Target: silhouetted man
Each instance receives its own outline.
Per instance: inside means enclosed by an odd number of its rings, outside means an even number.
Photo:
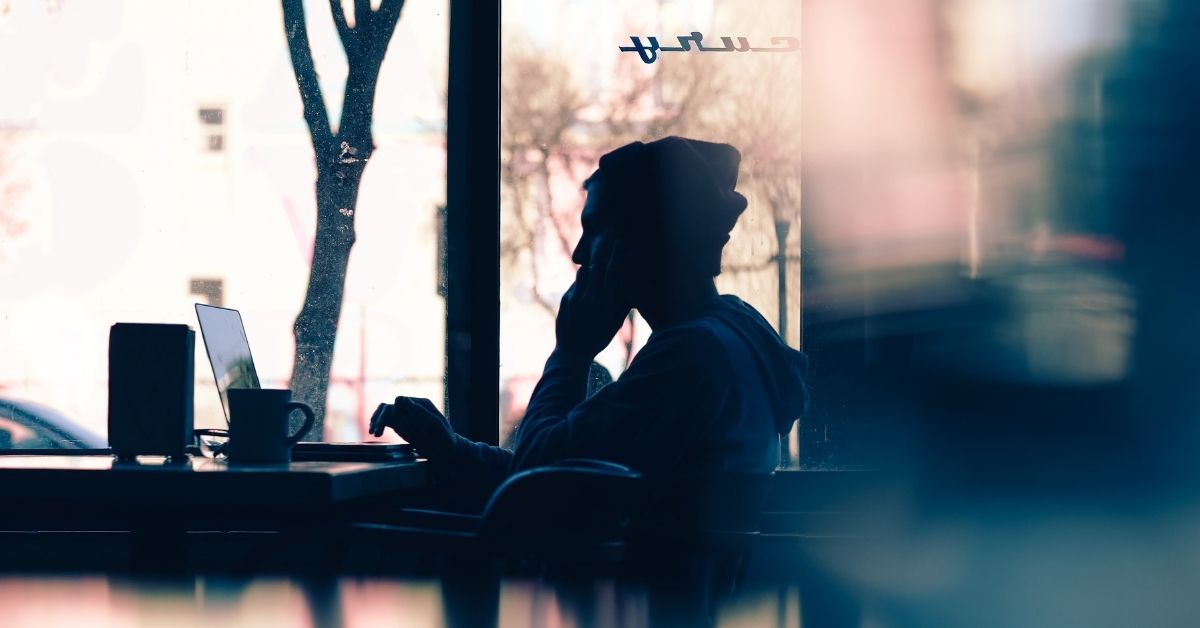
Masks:
[[[769,474],[780,463],[780,440],[807,406],[805,355],[787,346],[757,311],[734,296],[718,295],[713,278],[720,273],[721,251],[747,200],[735,191],[740,155],[731,145],[670,137],[649,143],[633,142],[601,157],[597,171],[583,183],[588,195],[581,217],[583,233],[571,259],[580,266],[574,283],[563,297],[556,321],[556,346],[533,393],[511,451],[472,441],[456,434],[429,400],[404,397],[380,406],[371,419],[371,432],[378,437],[389,426],[428,457],[438,482],[465,489],[469,485],[484,497],[511,473],[568,458],[596,458],[623,464],[641,472],[652,486],[661,488],[687,477],[727,474]],[[585,400],[590,363],[622,326],[631,308],[636,308],[654,331],[622,376]]]

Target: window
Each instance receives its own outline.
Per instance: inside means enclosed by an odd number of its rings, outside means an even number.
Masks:
[[[795,348],[800,346],[800,141],[801,51],[759,54],[661,52],[653,64],[618,47],[631,45],[631,37],[655,37],[664,45],[699,31],[705,44],[715,49],[724,37],[746,37],[757,46],[801,34],[800,4],[789,0],[756,3],[753,13],[733,2],[573,3],[504,2],[502,24],[501,170],[502,174],[501,278],[501,438],[513,434],[554,343],[554,319],[560,299],[575,276],[570,254],[580,234],[579,215],[586,195],[579,189],[603,153],[631,141],[678,135],[732,143],[743,154],[738,188],[750,202],[726,246],[718,286],[722,292],[736,294],[757,308]],[[617,378],[648,339],[650,328],[635,312],[617,338],[597,359]]]
[[[11,0],[0,5],[0,56],[8,60],[37,58],[37,63],[0,63],[0,311],[0,399],[38,402],[102,439],[106,429],[107,329],[117,321],[185,323],[197,328],[192,302],[207,302],[241,310],[263,386],[289,387],[294,354],[293,324],[304,300],[315,236],[314,158],[288,51],[279,2],[136,3],[126,0],[67,1]],[[327,399],[325,438],[359,441],[376,403],[404,394],[443,400],[444,301],[437,291],[436,208],[445,203],[445,89],[448,57],[448,2],[406,2],[379,76],[373,126],[375,150],[365,170],[353,214],[357,237],[345,275],[345,289]],[[327,3],[305,2],[309,36],[331,118],[338,119],[348,66]],[[202,345],[197,337],[196,426],[215,427],[225,423]]]
[[[1125,378],[1131,359],[1133,300],[1122,274],[1124,241],[1113,201],[1111,141],[1132,128],[1112,130],[1110,97],[1125,95],[1110,74],[1126,67],[1105,56],[1119,48],[1131,20],[1148,18],[1122,3],[1098,0],[1054,8],[991,0],[879,3],[820,0],[757,2],[752,13],[735,1],[665,0],[657,3],[507,2],[503,4],[501,302],[501,434],[512,434],[554,341],[551,320],[574,271],[567,257],[578,235],[578,216],[585,195],[578,188],[601,154],[628,141],[674,134],[729,141],[744,153],[739,187],[751,202],[726,250],[719,287],[746,299],[812,360],[813,407],[790,438],[791,465],[808,469],[869,467],[931,410],[914,392],[945,378],[1036,387],[1107,385]],[[653,62],[616,48],[652,35],[665,47],[695,30],[713,47],[726,35],[755,42],[796,35],[802,49],[795,55],[660,50]],[[598,360],[618,376],[649,334],[636,315]]]
[[[202,297],[207,304],[218,307],[223,307],[224,303],[224,283],[222,279],[192,279],[190,283],[190,294]]]
[[[893,373],[986,371],[1041,381],[1108,383],[1125,377],[1131,359],[1132,295],[1122,273],[1125,241],[1109,182],[1116,64],[1137,13],[1103,0],[1041,10],[999,0],[866,4],[833,0],[764,0],[751,12],[733,0],[503,2],[498,224],[491,223],[495,112],[488,101],[492,67],[473,66],[444,93],[451,56],[447,2],[406,2],[375,98],[374,144],[354,209],[339,207],[355,226],[328,397],[328,439],[358,440],[371,407],[400,393],[467,405],[450,413],[460,430],[480,440],[508,440],[553,343],[554,310],[573,273],[567,256],[578,235],[579,186],[603,152],[629,141],[675,134],[729,141],[744,154],[738,187],[751,202],[726,250],[719,287],[744,297],[813,361],[814,408],[789,440],[790,464],[811,468],[862,466],[906,411]],[[193,2],[185,14],[155,3],[8,1],[0,3],[0,57],[37,55],[48,63],[0,66],[0,329],[0,396],[41,401],[88,429],[104,433],[106,329],[115,321],[193,322],[193,300],[219,301],[242,311],[265,386],[288,386],[294,352],[293,325],[304,298],[316,234],[313,155],[275,3]],[[331,119],[337,119],[348,71],[337,30],[323,5],[307,2],[311,48]],[[800,51],[660,51],[653,63],[619,48],[636,35],[668,41],[695,32],[711,46],[726,36],[764,45],[795,36]],[[617,377],[649,336],[646,324],[635,315],[599,360]],[[463,46],[489,47],[491,17],[465,12],[457,20]],[[467,122],[457,136],[445,124],[457,107]],[[197,425],[217,424],[221,416],[198,408]],[[199,367],[198,398],[213,386]],[[338,159],[355,160],[357,147],[346,145]]]
[[[211,152],[222,152],[225,148],[225,112],[223,108],[217,107],[201,107],[199,111],[199,117],[202,127],[201,131],[205,150]]]

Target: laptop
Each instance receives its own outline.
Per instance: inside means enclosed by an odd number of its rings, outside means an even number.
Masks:
[[[212,367],[218,393],[227,424],[229,419],[228,390],[234,388],[261,388],[240,313],[236,310],[197,303],[195,309],[206,350]],[[365,442],[355,443],[339,443],[302,441],[293,448],[293,460],[348,461],[382,461],[414,459],[413,447],[407,443]]]

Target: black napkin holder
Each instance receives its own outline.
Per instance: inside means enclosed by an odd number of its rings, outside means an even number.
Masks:
[[[119,459],[130,459],[140,455],[157,455],[182,458],[193,439],[195,333],[188,325],[176,324],[117,323],[111,327],[109,341],[108,422],[108,439],[113,452]]]

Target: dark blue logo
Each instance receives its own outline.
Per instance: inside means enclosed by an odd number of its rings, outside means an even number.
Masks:
[[[696,52],[795,52],[800,50],[798,37],[771,37],[771,47],[751,47],[746,37],[737,37],[735,42],[733,37],[721,37],[722,47],[709,47],[702,44],[703,34],[694,30],[690,35],[678,36],[679,46],[661,46],[656,37],[647,36],[648,44],[643,44],[640,36],[630,36],[633,46],[619,46],[621,52],[637,52],[645,64],[655,63],[659,52],[690,52],[694,43]]]

